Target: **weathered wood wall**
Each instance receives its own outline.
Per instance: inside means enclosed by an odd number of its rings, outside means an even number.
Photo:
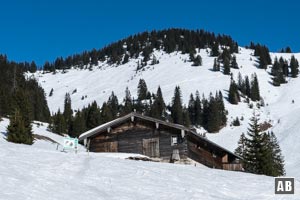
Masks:
[[[195,136],[188,135],[188,156],[192,159],[205,165],[209,167],[221,169],[223,168],[222,163],[222,158],[223,156],[218,155],[218,153],[209,148],[209,146],[204,142],[206,141],[200,141],[195,138]]]
[[[176,158],[179,153],[180,161],[184,161],[190,159],[203,164],[209,167],[230,170],[241,170],[242,168],[241,164],[235,163],[236,157],[208,142],[189,132],[184,135],[181,129],[171,127],[161,124],[136,118],[134,121],[128,120],[119,124],[113,125],[116,127],[110,127],[98,134],[96,134],[90,138],[90,143],[89,150],[93,152],[118,152],[142,154],[150,157],[159,158],[165,161],[171,161],[172,155],[176,151]],[[174,145],[171,142],[172,136],[176,136],[178,144]]]
[[[160,125],[157,130],[155,123],[151,123],[140,120],[136,120],[133,122],[129,121],[123,124],[116,127],[112,127],[106,131],[91,138],[90,139],[90,151],[95,152],[117,152],[136,153],[146,155],[150,157],[158,157],[164,160],[169,161],[172,155],[174,149],[179,149],[179,154],[181,159],[186,159],[187,155],[187,144],[185,139],[181,137],[181,130],[176,129]],[[178,140],[178,144],[173,146],[171,144],[171,136],[177,136]]]

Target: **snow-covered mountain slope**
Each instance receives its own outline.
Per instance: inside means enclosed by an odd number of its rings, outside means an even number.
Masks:
[[[209,50],[201,49],[200,52],[203,62],[203,66],[196,67],[192,67],[188,55],[183,55],[180,53],[175,53],[167,54],[161,51],[154,51],[155,57],[159,60],[159,64],[146,66],[143,70],[136,72],[138,59],[132,60],[126,64],[118,66],[110,66],[105,63],[101,63],[91,71],[87,70],[73,69],[64,74],[59,72],[55,74],[38,72],[32,75],[37,79],[48,95],[53,87],[53,95],[47,98],[51,112],[56,112],[58,108],[63,109],[64,96],[67,92],[71,94],[72,104],[73,109],[79,109],[95,100],[101,105],[103,101],[106,101],[113,90],[121,102],[125,94],[124,93],[126,86],[130,89],[132,95],[136,96],[138,80],[141,78],[145,79],[149,92],[155,92],[160,84],[166,104],[170,103],[173,96],[175,86],[179,85],[181,89],[183,101],[186,105],[189,99],[189,95],[197,90],[202,94],[208,96],[211,91],[214,94],[219,89],[226,98],[230,82],[230,76],[223,75],[222,72],[213,72],[212,69],[214,58],[209,56]],[[264,100],[266,106],[256,110],[256,113],[260,115],[261,122],[269,122],[273,125],[272,129],[278,138],[285,158],[287,175],[300,177],[300,172],[297,168],[300,164],[300,137],[298,133],[300,129],[299,117],[300,109],[300,78],[293,79],[289,79],[287,84],[275,88],[271,83],[270,69],[264,70],[256,68],[256,59],[253,55],[253,50],[240,48],[240,53],[236,55],[240,69],[231,69],[235,80],[237,80],[238,71],[243,75],[251,76],[251,74],[256,73],[258,77],[260,88],[260,93]],[[248,104],[242,102],[237,105],[231,105],[225,100],[225,108],[229,111],[228,120],[228,125],[217,134],[207,134],[208,138],[225,147],[232,151],[236,148],[239,137],[242,132],[246,133],[250,117],[252,116],[253,110],[249,108]],[[244,118],[240,127],[231,127],[230,125],[235,117]],[[281,56],[286,59],[290,59],[292,54],[282,53],[271,53],[272,58]],[[298,52],[295,56],[300,61],[300,55]],[[82,95],[86,97],[82,101]]]
[[[48,141],[38,140],[32,146],[10,143],[5,140],[6,127],[9,121],[5,119],[0,124],[0,133],[1,131],[0,144],[1,148],[0,155],[0,184],[2,187],[0,191],[0,200],[42,199],[45,200],[66,198],[75,200],[90,199],[101,199],[105,200],[114,199],[175,199],[194,199],[221,200],[234,199],[238,200],[251,199],[269,200],[270,199],[300,199],[300,191],[296,189],[296,194],[286,196],[282,195],[274,196],[274,178],[238,172],[232,172],[207,168],[201,165],[197,166],[170,164],[128,160],[123,159],[131,155],[126,154],[92,153],[88,154],[81,149],[76,155],[74,152],[62,152],[56,149],[56,145]],[[34,134],[38,134],[46,136],[58,142],[62,142],[62,137],[51,133],[46,130],[46,124],[40,126],[34,125]],[[300,185],[299,180],[296,180],[295,184],[298,189]]]

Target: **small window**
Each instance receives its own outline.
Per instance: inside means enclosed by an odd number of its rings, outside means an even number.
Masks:
[[[171,139],[171,145],[173,146],[178,144],[178,140],[177,136],[172,136]]]

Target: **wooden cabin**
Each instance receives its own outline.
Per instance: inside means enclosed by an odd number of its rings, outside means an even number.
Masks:
[[[83,141],[88,150],[92,152],[120,152],[141,154],[165,162],[174,162],[189,163],[196,162],[201,163],[209,167],[228,170],[242,170],[242,166],[240,163],[240,157],[220,146],[212,142],[184,126],[167,122],[146,116],[134,112],[127,115],[106,123],[88,131],[80,135],[79,140]]]

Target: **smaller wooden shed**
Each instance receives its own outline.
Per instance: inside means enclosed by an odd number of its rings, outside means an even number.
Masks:
[[[186,127],[157,119],[133,112],[127,115],[106,123],[88,131],[80,135],[79,140],[83,141],[88,150],[92,152],[119,152],[143,154],[152,158],[156,158],[166,162],[185,162],[195,161],[203,164],[209,167],[230,170],[242,170],[242,165],[239,163],[241,158],[236,155]]]

